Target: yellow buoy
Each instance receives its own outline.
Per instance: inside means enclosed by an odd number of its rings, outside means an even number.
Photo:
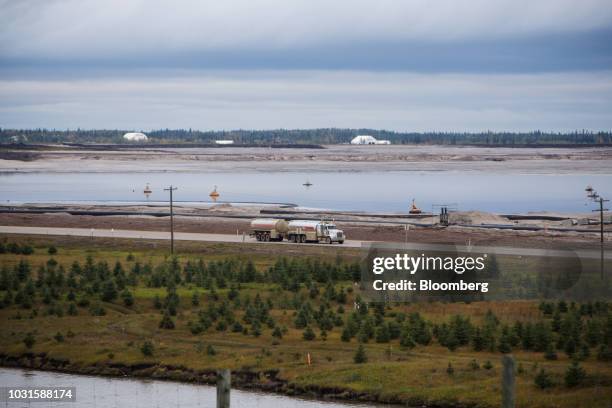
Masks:
[[[409,211],[409,214],[421,214],[422,211],[416,206],[415,201],[413,198],[411,207]]]
[[[220,195],[217,191],[217,187],[215,184],[214,189],[209,195],[215,202],[216,200]]]

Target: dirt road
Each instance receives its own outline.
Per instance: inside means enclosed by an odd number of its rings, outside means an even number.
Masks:
[[[93,238],[118,238],[137,239],[170,240],[170,233],[163,231],[132,230],[114,229],[40,227],[5,226],[0,226],[0,234],[16,234],[62,236],[77,236]],[[468,251],[476,253],[506,255],[561,257],[574,253],[583,258],[599,259],[601,253],[596,250],[581,250],[571,251],[547,249],[505,247],[493,246],[475,246],[471,247],[457,246],[462,251]],[[247,235],[175,232],[174,240],[187,241],[222,242],[229,243],[244,243],[264,245],[302,245],[331,247],[329,245],[313,243],[297,244],[289,242],[259,242]],[[384,243],[393,246],[397,245],[408,250],[430,250],[435,251],[452,249],[450,245],[407,242],[407,243],[395,242],[397,243]],[[347,240],[342,245],[333,243],[334,247],[362,248],[375,241]],[[612,259],[612,253],[608,251],[604,255],[606,259]]]
[[[39,227],[0,226],[0,233],[38,235],[77,236],[94,238],[99,237],[114,238],[170,240],[170,233],[162,231],[129,230],[117,229],[73,228]],[[249,243],[266,245],[273,244],[285,244],[290,245],[290,242],[259,242],[245,234],[241,235],[229,234],[195,233],[175,232],[174,236],[175,240],[216,242],[239,243]],[[351,240],[346,240],[342,246],[357,248],[361,246],[363,241]],[[298,245],[322,245],[324,244],[308,243]]]

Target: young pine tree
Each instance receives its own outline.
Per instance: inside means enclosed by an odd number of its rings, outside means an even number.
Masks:
[[[365,349],[363,345],[364,344],[360,344],[354,356],[354,362],[357,364],[367,363],[367,357]]]

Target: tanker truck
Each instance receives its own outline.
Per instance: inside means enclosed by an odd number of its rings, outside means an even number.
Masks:
[[[333,222],[325,221],[293,220],[288,222],[281,219],[256,219],[251,222],[251,227],[252,231],[250,235],[254,237],[259,241],[281,241],[285,239],[294,243],[317,242],[330,243],[337,242],[341,244],[345,241],[345,236],[342,230],[339,230]]]
[[[256,219],[251,222],[251,236],[255,237],[257,241],[282,241],[285,237],[289,229],[288,224],[284,219],[267,219],[259,218],[261,219]]]

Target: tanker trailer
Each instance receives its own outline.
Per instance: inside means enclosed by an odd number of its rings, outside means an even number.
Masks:
[[[252,221],[250,226],[252,231],[250,236],[255,237],[257,241],[282,241],[288,231],[288,225],[286,221],[282,219],[266,219],[260,218]]]
[[[330,244],[334,242],[343,243],[345,239],[345,236],[342,230],[339,230],[333,222],[325,221],[293,220],[288,222],[288,231],[285,235],[289,241],[303,243],[308,241],[313,242],[322,242]]]

